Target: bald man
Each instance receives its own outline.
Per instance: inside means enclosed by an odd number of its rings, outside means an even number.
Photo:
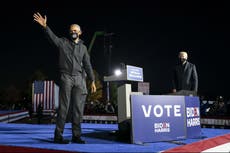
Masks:
[[[187,52],[184,51],[180,51],[178,55],[179,60],[179,64],[174,67],[173,72],[172,89],[173,87],[172,92],[175,93],[183,91],[186,91],[181,94],[188,95],[187,93],[194,93],[196,96],[196,94],[198,90],[198,77],[195,65],[189,62],[188,61],[188,56]],[[187,91],[189,92],[186,92]]]
[[[53,44],[58,48],[59,52],[59,69],[60,73],[59,94],[59,106],[57,114],[56,126],[54,134],[54,142],[56,143],[65,144],[69,142],[63,139],[63,133],[66,120],[69,109],[71,109],[72,115],[72,143],[85,143],[85,141],[81,139],[81,125],[80,125],[83,113],[82,102],[83,102],[82,97],[85,93],[85,83],[83,71],[87,72],[87,76],[91,81],[91,93],[96,92],[95,79],[93,71],[87,49],[83,42],[79,37],[82,33],[80,26],[78,24],[74,24],[70,25],[69,32],[69,38],[60,38],[55,35],[47,25],[47,18],[45,15],[44,17],[39,13],[35,13],[33,16],[35,21],[42,26],[46,34]],[[70,101],[72,103],[70,106]]]

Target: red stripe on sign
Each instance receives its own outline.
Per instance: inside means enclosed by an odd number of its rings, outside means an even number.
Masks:
[[[219,136],[212,138],[211,138],[204,140],[196,142],[182,146],[167,150],[162,152],[163,153],[182,152],[201,152],[208,149],[219,146],[220,145],[230,142],[230,134],[228,134],[226,135]]]

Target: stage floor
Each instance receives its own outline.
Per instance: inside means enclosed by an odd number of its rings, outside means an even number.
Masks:
[[[184,146],[191,143],[219,136],[228,134],[230,133],[230,129],[222,129],[202,128],[202,137],[195,139],[188,139],[176,141],[163,142],[147,143],[140,145],[135,144],[131,144],[126,141],[121,141],[117,139],[117,135],[113,132],[118,130],[118,124],[99,124],[83,123],[82,125],[83,139],[86,140],[87,144],[53,144],[53,136],[55,125],[53,124],[29,124],[7,123],[0,123],[0,146],[17,146],[37,148],[41,148],[55,150],[62,150],[76,152],[160,152],[180,146]],[[71,140],[71,124],[67,122],[64,133],[64,138]]]

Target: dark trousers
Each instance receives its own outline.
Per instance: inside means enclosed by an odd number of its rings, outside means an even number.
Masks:
[[[81,101],[81,107],[80,105],[81,110],[81,114],[82,113],[80,117],[81,117],[80,121],[83,122],[83,118],[85,105],[86,100],[87,96],[87,94],[82,94],[81,99],[82,103]],[[69,108],[70,106],[70,108],[67,115],[66,123],[72,122],[72,114],[74,113],[72,109],[71,110],[73,103],[71,100],[70,104]]]
[[[72,137],[80,137],[81,135],[81,125],[80,125],[83,112],[82,108],[83,102],[81,99],[82,97],[83,90],[82,75],[72,76],[62,73],[64,74],[61,74],[59,93],[59,105],[57,115],[56,125],[55,134],[55,138],[60,139],[58,138],[62,138],[63,133],[67,116],[69,109],[71,110],[72,114]],[[72,105],[70,105],[71,100],[72,101]]]

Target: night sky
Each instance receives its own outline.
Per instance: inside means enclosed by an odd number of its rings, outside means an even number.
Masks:
[[[57,36],[67,36],[68,32],[68,26],[73,23],[77,23],[81,26],[83,33],[81,37],[87,47],[88,47],[95,31],[103,31],[114,34],[111,38],[112,45],[111,64],[111,70],[115,68],[121,63],[142,67],[144,71],[144,82],[150,82],[150,88],[151,94],[165,94],[170,92],[171,88],[171,72],[172,68],[177,62],[177,55],[179,51],[184,50],[188,52],[189,56],[189,61],[195,64],[197,68],[199,79],[199,93],[210,95],[218,95],[229,96],[230,79],[229,68],[229,58],[227,54],[230,50],[229,42],[230,40],[230,9],[226,3],[216,2],[200,3],[202,2],[190,2],[185,1],[182,3],[171,1],[167,2],[155,1],[144,3],[144,1],[84,1],[45,1],[21,1],[17,2],[8,1],[7,4],[1,4],[1,22],[0,26],[1,40],[1,50],[0,63],[1,67],[0,84],[0,90],[12,85],[22,88],[27,80],[35,70],[39,69],[43,70],[50,80],[57,80],[58,68],[58,53],[53,46],[51,46],[45,37],[40,26],[33,21],[33,13],[39,11],[42,15],[46,14],[48,19],[47,23]],[[91,57],[92,65],[98,72],[101,77],[106,74],[108,68],[107,63],[108,57],[103,47],[103,36],[97,37],[92,50]]]

